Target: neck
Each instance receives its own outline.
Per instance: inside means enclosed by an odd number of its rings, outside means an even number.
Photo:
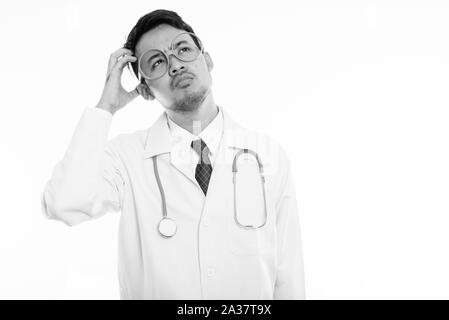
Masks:
[[[212,93],[209,93],[200,106],[196,110],[192,111],[178,111],[170,110],[166,109],[166,112],[172,121],[174,121],[178,125],[193,134],[198,135],[202,130],[208,126],[218,113],[218,108],[213,99]]]

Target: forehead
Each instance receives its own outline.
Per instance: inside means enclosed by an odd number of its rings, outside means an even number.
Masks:
[[[140,56],[142,54],[146,51],[152,49],[156,49],[163,50],[169,47],[172,41],[177,35],[187,31],[178,29],[166,24],[163,24],[143,34],[140,38],[136,46],[135,53],[136,56]]]

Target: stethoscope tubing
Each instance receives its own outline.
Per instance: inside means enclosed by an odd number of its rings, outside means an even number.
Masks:
[[[161,194],[163,218],[166,218],[167,216],[167,211],[165,194],[164,189],[163,189],[159,174],[157,160],[155,155],[152,159],[153,161],[153,168],[156,179],[160,193]]]
[[[267,208],[266,199],[265,182],[265,178],[263,174],[263,166],[257,153],[252,150],[246,148],[240,150],[234,157],[232,168],[233,176],[233,185],[234,219],[236,224],[240,227],[247,230],[254,230],[258,229],[262,227],[266,224],[267,220]],[[263,195],[264,209],[264,221],[260,226],[248,225],[242,225],[238,219],[237,210],[237,199],[236,184],[238,168],[237,163],[240,156],[245,153],[253,155],[255,157],[258,164],[261,181]]]

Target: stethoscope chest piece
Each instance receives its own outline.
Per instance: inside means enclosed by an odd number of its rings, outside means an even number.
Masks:
[[[170,238],[176,234],[177,228],[175,221],[172,219],[167,217],[163,217],[160,221],[158,225],[158,230],[161,236],[165,238]]]

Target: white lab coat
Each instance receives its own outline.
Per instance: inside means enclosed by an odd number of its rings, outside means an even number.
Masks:
[[[77,127],[64,157],[55,167],[42,195],[42,210],[48,218],[62,221],[70,226],[99,217],[108,212],[121,212],[119,232],[118,272],[122,299],[301,299],[305,297],[301,239],[297,206],[288,158],[278,144],[264,136],[247,131],[234,122],[223,108],[223,133],[206,198],[198,185],[187,173],[191,168],[180,153],[171,152],[170,133],[164,112],[149,129],[120,135],[107,142],[112,114],[97,108],[86,108]],[[264,167],[268,219],[264,226],[256,230],[246,230],[237,226],[234,215],[232,164],[235,153],[241,148],[248,148],[257,152]],[[242,159],[237,178],[237,210],[239,222],[258,224],[263,222],[263,202],[260,179],[254,159]],[[165,239],[158,234],[157,226],[162,216],[161,197],[154,174],[152,159],[156,155],[158,160],[159,172],[167,201],[168,216],[177,222],[177,233],[173,238]]]

